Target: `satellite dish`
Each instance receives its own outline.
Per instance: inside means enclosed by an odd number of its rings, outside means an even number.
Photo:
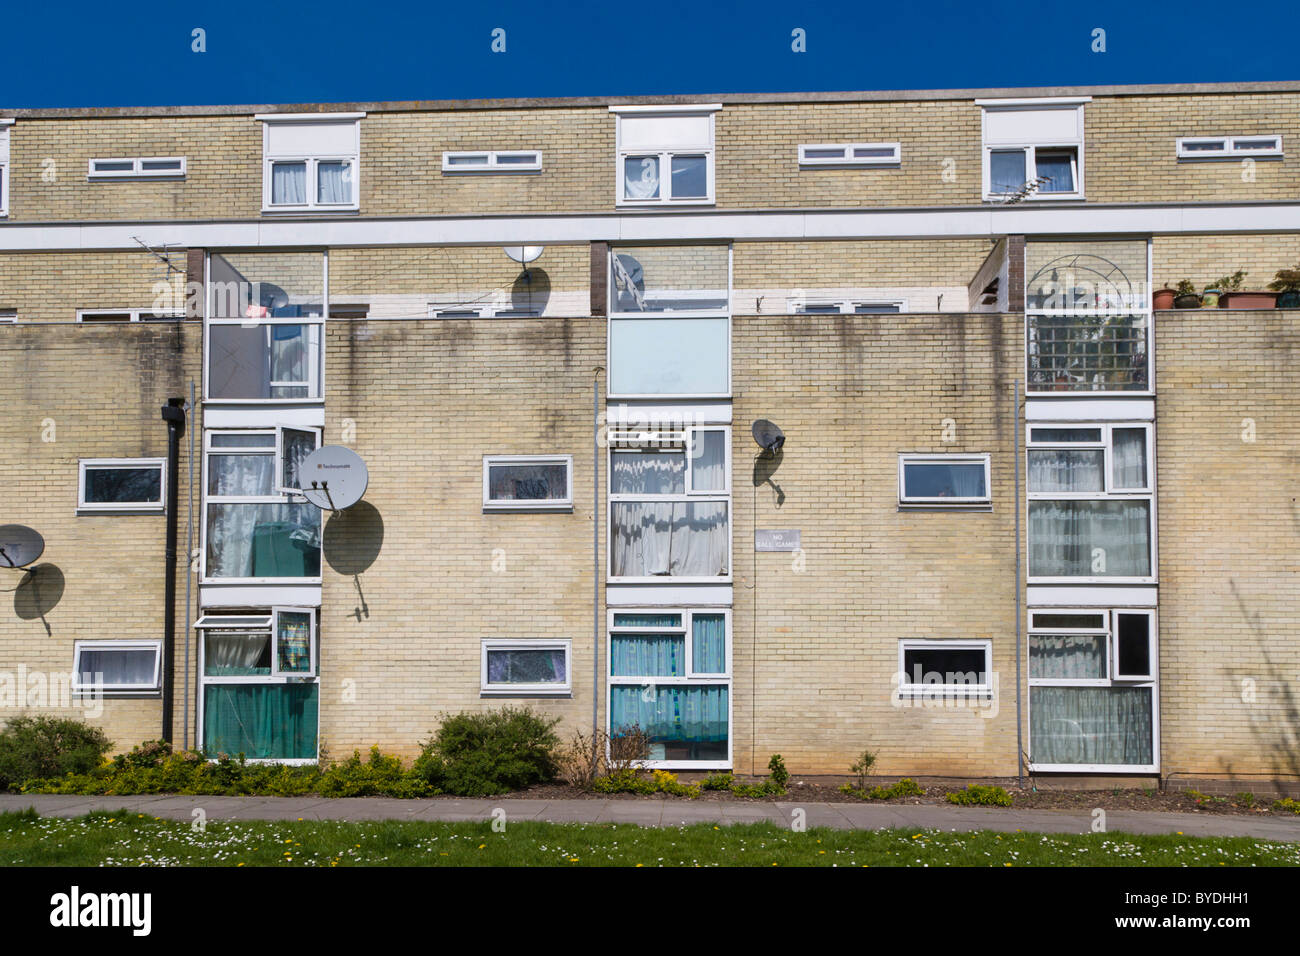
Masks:
[[[0,567],[23,569],[39,559],[45,548],[44,538],[33,529],[20,525],[2,525],[0,529]]]
[[[508,257],[517,262],[524,264],[530,263],[540,257],[544,250],[545,246],[505,246],[504,250]]]
[[[303,462],[300,468],[303,496],[310,502],[323,509],[337,511],[350,507],[361,499],[368,485],[368,470],[363,460],[354,451],[342,446],[325,445],[311,453]]]
[[[751,429],[752,434],[757,444],[766,451],[774,454],[780,451],[785,441],[785,436],[781,429],[769,420],[762,419],[754,422]]]

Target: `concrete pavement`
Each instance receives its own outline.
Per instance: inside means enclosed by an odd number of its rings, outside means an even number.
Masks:
[[[208,820],[370,820],[487,821],[499,807],[508,819],[555,822],[624,823],[646,826],[672,826],[694,823],[728,824],[766,821],[789,827],[798,809],[804,812],[806,825],[844,829],[927,828],[968,831],[983,829],[1007,832],[1090,833],[1093,819],[1090,811],[970,807],[875,803],[826,803],[783,801],[774,803],[651,799],[603,799],[551,800],[503,797],[482,799],[446,798],[413,800],[368,798],[177,796],[81,796],[0,794],[0,811],[17,811],[31,806],[44,816],[76,817],[95,810],[125,810],[168,819],[191,821],[195,808],[202,808]],[[1106,810],[1106,831],[1151,834],[1182,833],[1195,836],[1245,836],[1276,841],[1300,842],[1300,816],[1180,813]]]

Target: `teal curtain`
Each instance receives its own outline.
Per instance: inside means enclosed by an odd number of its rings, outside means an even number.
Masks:
[[[637,726],[655,742],[691,743],[724,742],[728,739],[728,687],[724,685],[657,685],[648,690],[639,686],[613,685],[611,689],[610,720],[612,734]]]
[[[725,673],[726,666],[725,653],[726,644],[725,617],[721,614],[706,614],[694,613],[693,618],[693,640],[692,669],[697,674],[718,674]]]
[[[1118,686],[1102,687],[1036,686],[1030,688],[1030,728],[1031,760],[1036,763],[1055,764],[1149,765],[1153,762],[1152,688]]]
[[[313,759],[317,758],[318,685],[314,683],[275,684],[258,683],[254,684],[210,684],[205,687],[204,708],[204,752],[209,756],[225,753],[233,756],[242,753],[249,758],[292,759]]]
[[[615,613],[614,618],[614,627],[634,627],[651,629],[660,628],[676,628],[681,626],[681,616],[677,614],[631,614]]]
[[[635,634],[631,635],[616,635],[612,638],[610,660],[612,676],[649,677],[665,676],[686,677],[685,658],[685,640],[683,635],[661,634]]]

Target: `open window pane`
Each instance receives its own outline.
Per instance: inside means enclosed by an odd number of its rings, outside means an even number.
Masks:
[[[302,466],[305,461],[319,446],[319,437],[315,430],[280,427],[277,432],[280,446],[279,463],[280,474],[277,491],[289,493],[299,493],[302,488]]]
[[[285,611],[277,611],[276,620],[276,669],[279,673],[292,674],[312,674],[311,645],[312,619],[311,612]]]
[[[1116,612],[1116,668],[1115,677],[1119,679],[1151,679],[1154,675],[1151,648],[1151,616],[1145,613],[1134,613]]]
[[[281,683],[209,684],[204,686],[203,747],[207,756],[243,754],[250,759],[315,759],[317,755],[317,737],[319,688],[317,683]]]
[[[1107,663],[1107,650],[1108,639],[1106,635],[1072,634],[1034,634],[1029,635],[1029,678],[1105,680],[1108,676]]]
[[[729,327],[727,318],[648,319],[612,319],[609,324],[611,368],[609,386],[611,394],[632,395],[723,395],[729,392]]]
[[[995,150],[990,153],[990,181],[992,193],[1015,193],[1027,180],[1025,166],[1025,152],[1022,148],[1013,150]]]
[[[725,502],[703,501],[669,501],[665,502],[616,502],[612,503],[611,556],[612,574],[617,577],[719,577],[727,574],[729,569],[729,536],[728,507]]]
[[[1086,687],[1030,686],[1030,760],[1036,764],[1067,764],[1117,766],[1149,766],[1154,764],[1152,687]]]
[[[616,737],[635,727],[648,736],[651,742],[650,759],[674,761],[722,761],[727,759],[729,730],[729,687],[719,685],[652,685],[648,687],[615,685],[610,688],[610,734]]]
[[[1029,574],[1034,577],[1147,577],[1151,575],[1150,550],[1150,502],[1145,500],[1030,500],[1029,505]]]

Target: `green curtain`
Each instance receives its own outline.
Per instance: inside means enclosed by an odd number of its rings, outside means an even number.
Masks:
[[[242,753],[248,758],[279,759],[313,759],[317,758],[318,685],[314,683],[251,683],[247,684],[209,684],[205,686],[204,708],[204,752],[209,756],[225,753],[233,756]]]

